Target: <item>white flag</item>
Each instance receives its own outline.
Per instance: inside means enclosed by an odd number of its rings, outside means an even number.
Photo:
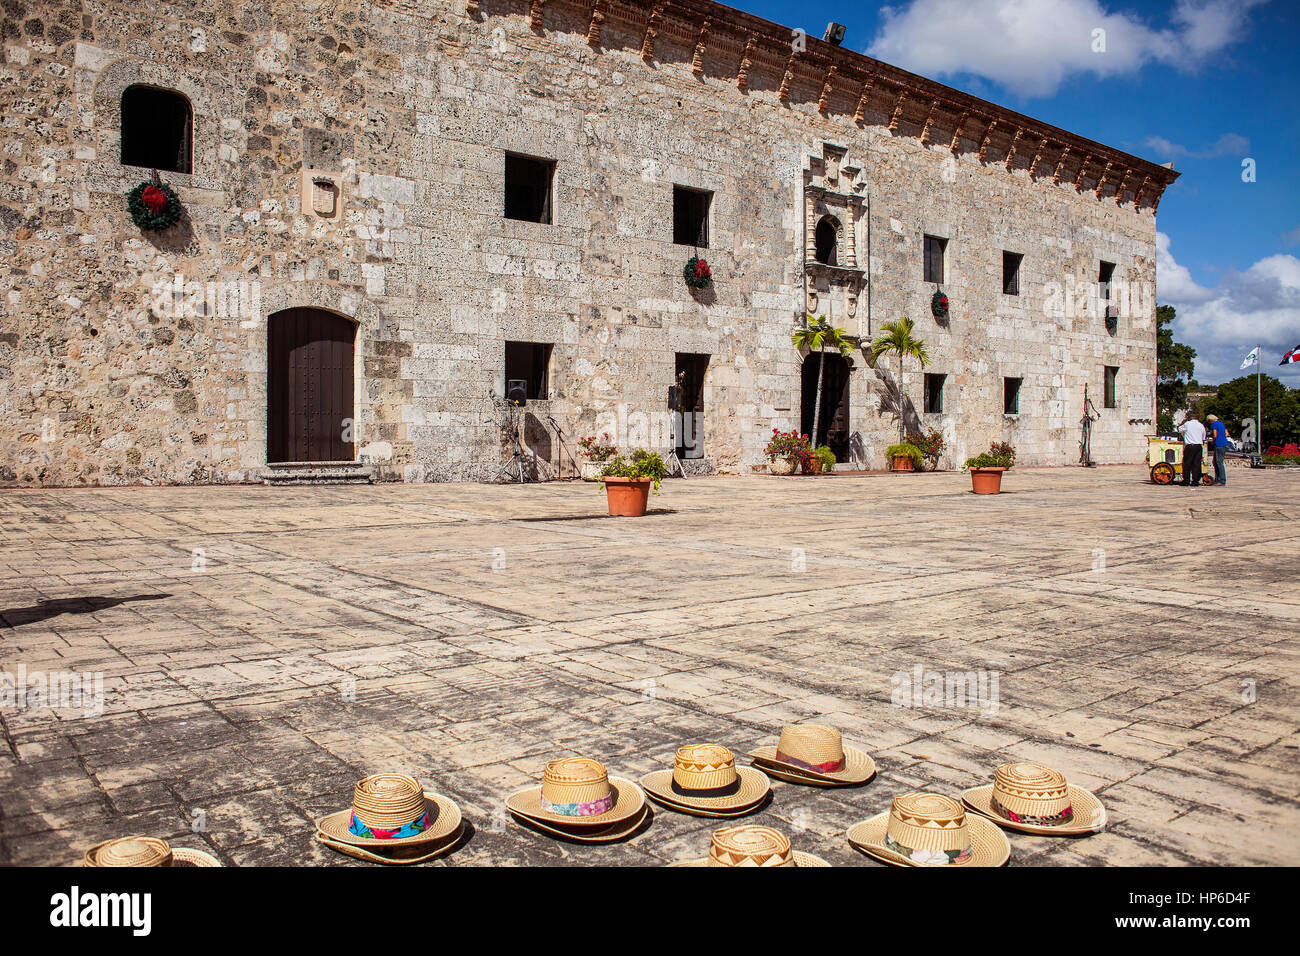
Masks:
[[[1258,364],[1259,347],[1257,346],[1252,352],[1245,357],[1240,367],[1241,369],[1245,369],[1252,365]]]

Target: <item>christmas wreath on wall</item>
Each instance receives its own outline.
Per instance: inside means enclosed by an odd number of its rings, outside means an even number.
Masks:
[[[128,209],[136,226],[144,231],[161,231],[175,224],[181,217],[183,210],[178,196],[170,186],[161,182],[155,169],[151,182],[141,182],[131,190],[127,197]]]
[[[931,307],[932,313],[935,318],[942,319],[947,317],[949,310],[949,299],[945,294],[940,291],[936,291],[933,295],[931,301]]]
[[[705,260],[697,256],[692,256],[686,263],[683,270],[684,279],[688,286],[692,288],[703,289],[710,285],[712,280],[710,268]]]

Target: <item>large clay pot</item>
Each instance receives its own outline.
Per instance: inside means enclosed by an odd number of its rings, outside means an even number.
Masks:
[[[581,465],[581,478],[585,481],[599,481],[602,472],[605,466],[605,462],[585,461]]]
[[[991,468],[970,468],[970,474],[972,479],[973,493],[978,494],[1000,494],[1000,485],[1002,473],[1005,469],[1001,467],[993,467]]]
[[[803,474],[816,475],[821,473],[823,469],[823,463],[820,458],[813,456],[804,463],[803,468]]]
[[[609,515],[614,516],[639,517],[646,513],[649,495],[653,479],[649,478],[635,478],[605,477],[604,481],[607,497]]]
[[[798,459],[792,456],[788,457],[769,460],[769,469],[772,475],[792,475],[798,466]]]
[[[907,455],[894,455],[892,461],[892,466],[894,471],[914,471],[914,462],[911,456]]]

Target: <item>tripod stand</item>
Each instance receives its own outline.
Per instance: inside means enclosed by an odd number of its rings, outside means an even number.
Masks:
[[[521,406],[508,400],[498,399],[492,396],[499,425],[511,451],[511,456],[498,471],[493,481],[497,482],[508,480],[523,483],[529,480],[525,463],[526,455],[522,444]]]

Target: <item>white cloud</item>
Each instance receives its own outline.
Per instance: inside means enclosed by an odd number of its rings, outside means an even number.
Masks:
[[[1197,349],[1196,374],[1199,381],[1213,383],[1240,376],[1240,361],[1257,344],[1262,344],[1263,370],[1294,386],[1300,384],[1300,368],[1277,366],[1282,354],[1300,343],[1300,258],[1287,254],[1275,254],[1259,260],[1243,271],[1228,272],[1214,289],[1196,284],[1187,269],[1177,263],[1171,251],[1169,236],[1157,233],[1157,302],[1175,306],[1174,338]]]
[[[1266,0],[1176,0],[1165,27],[1154,28],[1128,12],[1109,12],[1100,0],[912,0],[904,5],[881,7],[882,26],[867,51],[874,57],[921,74],[939,76],[969,73],[985,77],[1022,96],[1052,96],[1068,77],[1085,72],[1107,77],[1134,73],[1149,62],[1164,62],[1180,68],[1194,68],[1242,36],[1248,11]],[[1104,30],[1104,51],[1096,51],[1096,30]]]
[[[1250,139],[1235,133],[1230,132],[1223,135],[1211,145],[1201,150],[1193,150],[1159,136],[1151,136],[1143,141],[1143,145],[1149,148],[1161,159],[1173,159],[1180,158],[1203,159],[1227,156],[1246,156],[1250,151]]]

